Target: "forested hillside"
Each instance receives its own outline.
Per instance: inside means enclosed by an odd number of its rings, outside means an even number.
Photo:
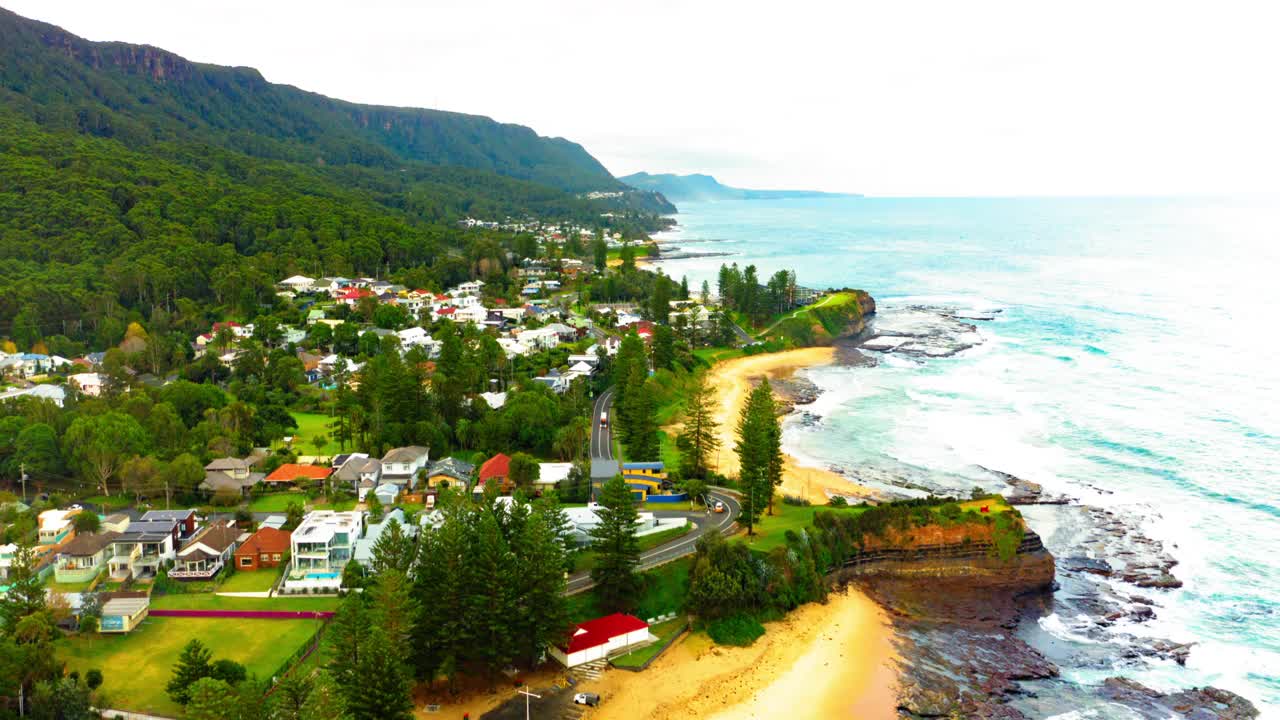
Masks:
[[[267,82],[257,70],[195,63],[153,46],[90,42],[55,26],[23,18],[0,8],[0,104],[50,129],[73,130],[118,140],[133,148],[170,140],[206,142],[260,157],[318,164],[398,168],[407,161],[488,170],[574,192],[622,190],[624,186],[578,144],[559,138],[543,138],[527,127],[499,123],[484,117],[426,109],[381,107],[344,102],[296,88]]]
[[[198,65],[156,48],[84,41],[59,29],[0,10],[0,337],[12,338],[23,351],[39,338],[69,338],[94,349],[118,344],[129,321],[150,321],[157,310],[197,324],[226,317],[251,318],[274,301],[275,282],[291,274],[391,276],[416,287],[440,288],[500,268],[510,236],[459,228],[464,217],[493,220],[534,218],[610,228],[634,236],[659,226],[657,213],[671,208],[660,195],[636,192],[614,195],[622,187],[589,154],[570,142],[539,138],[529,129],[458,114],[359,106],[264,82],[254,70]],[[574,188],[599,188],[609,197],[588,199]]]

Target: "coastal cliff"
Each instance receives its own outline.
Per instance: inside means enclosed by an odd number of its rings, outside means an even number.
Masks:
[[[846,288],[832,292],[815,303],[800,309],[781,319],[762,333],[760,339],[769,342],[775,342],[794,347],[824,346],[833,344],[836,340],[861,336],[867,329],[869,319],[876,313],[876,303],[873,297],[864,290]]]

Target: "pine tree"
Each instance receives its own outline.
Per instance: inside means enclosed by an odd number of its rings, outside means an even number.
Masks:
[[[372,624],[383,629],[390,641],[398,646],[407,643],[418,618],[419,604],[413,592],[409,579],[400,570],[392,568],[386,570],[379,575],[377,581],[368,592],[371,598],[372,607],[370,613]]]
[[[474,640],[466,650],[466,657],[476,663],[492,684],[498,672],[512,660],[515,652],[512,626],[515,609],[516,567],[494,509],[488,508],[479,512],[475,520],[473,544],[467,569],[468,585],[463,603],[464,621],[474,635]]]
[[[591,572],[600,608],[606,612],[629,610],[633,607],[641,589],[641,579],[636,573],[640,552],[636,535],[637,511],[633,503],[630,489],[620,474],[604,483],[600,497],[599,524],[590,531],[594,541],[593,548],[597,554],[597,561]]]
[[[416,554],[414,540],[405,533],[399,521],[393,518],[387,522],[387,526],[373,545],[370,568],[374,574],[380,574],[388,570],[393,570],[406,575],[412,567]]]
[[[642,365],[636,364],[633,368],[628,384],[627,395],[629,399],[623,415],[625,421],[623,437],[629,459],[639,461],[654,461],[659,459],[660,448],[657,436],[658,429],[652,388],[648,386],[647,369]]]
[[[530,668],[535,666],[547,646],[563,638],[568,622],[567,602],[563,594],[565,587],[566,552],[560,535],[561,527],[556,524],[565,520],[557,505],[540,503],[512,543],[521,550],[516,554],[517,569],[515,576],[518,582],[515,595],[517,604],[513,632],[517,642],[517,655]]]
[[[739,457],[739,488],[743,495],[742,518],[747,526],[749,535],[754,534],[754,527],[768,503],[773,492],[773,465],[776,460],[780,477],[781,458],[776,441],[773,436],[777,421],[772,393],[769,381],[765,380],[753,390],[741,412],[737,427],[737,441],[735,449]]]
[[[604,273],[607,266],[607,257],[608,253],[607,246],[602,233],[597,234],[592,246],[594,265],[597,273]]]
[[[641,365],[647,370],[647,362],[644,343],[634,331],[629,331],[624,335],[616,358],[613,362],[612,378],[615,394],[613,403],[615,419],[615,424],[625,425],[624,413],[626,408],[628,383],[634,366]],[[620,434],[625,436],[625,427],[619,427]]]
[[[412,720],[413,701],[411,694],[411,678],[402,659],[403,651],[400,645],[393,642],[382,628],[375,626],[369,630],[365,643],[365,651],[356,667],[358,674],[354,687],[347,687],[346,711],[353,720]]]
[[[653,321],[660,324],[665,324],[669,321],[671,295],[670,280],[659,273],[655,279],[653,288],[650,298],[650,313]]]
[[[341,692],[349,699],[349,693],[362,681],[359,668],[366,652],[365,641],[372,625],[363,595],[353,593],[345,599],[328,626],[329,645],[333,649],[327,666],[329,672]]]
[[[636,271],[635,254],[635,249],[629,242],[625,242],[622,247],[620,254],[621,263],[620,268],[625,275]]]
[[[762,383],[762,387],[766,388],[768,392],[767,414],[763,416],[761,421],[767,428],[764,444],[764,452],[767,458],[766,483],[763,487],[768,494],[768,514],[773,516],[773,502],[783,478],[783,455],[781,446],[782,432],[780,420],[777,414],[777,405],[772,395],[771,387],[766,378]]]
[[[183,703],[186,707],[184,716],[193,720],[224,720],[230,716],[228,709],[236,703],[235,692],[227,682],[210,677],[203,677],[194,681],[186,690],[187,700]]]
[[[686,478],[706,478],[710,456],[718,450],[721,444],[718,432],[719,424],[715,417],[712,392],[706,381],[706,375],[699,375],[691,389],[685,408],[684,428],[679,443],[684,451],[682,457],[682,472]]]
[[[13,632],[22,620],[34,615],[48,612],[47,595],[43,582],[35,571],[36,560],[33,546],[28,543],[19,544],[14,555],[6,583],[9,587],[7,593],[0,597],[0,632]]]
[[[671,327],[664,325],[654,327],[652,356],[655,370],[661,369],[672,370],[675,364],[675,340],[674,333]]]
[[[165,689],[172,701],[184,706],[191,700],[193,686],[198,680],[209,677],[212,671],[211,652],[197,639],[192,639],[187,643],[174,667],[173,676]]]

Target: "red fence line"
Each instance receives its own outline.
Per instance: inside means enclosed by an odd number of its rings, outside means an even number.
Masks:
[[[159,617],[228,618],[293,620],[298,619],[330,619],[335,613],[331,611],[263,611],[227,610],[167,609],[155,609],[148,612],[148,616]]]

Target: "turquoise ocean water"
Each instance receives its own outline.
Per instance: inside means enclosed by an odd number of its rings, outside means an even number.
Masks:
[[[1157,620],[1124,631],[1196,643],[1186,667],[1156,662],[1087,669],[1063,668],[1064,677],[1085,685],[1119,673],[1164,690],[1209,684],[1239,692],[1270,716],[1280,717],[1280,338],[1280,202],[1269,199],[835,199],[680,203],[679,230],[664,235],[684,251],[729,253],[733,256],[664,261],[660,266],[673,277],[687,276],[694,290],[724,262],[758,265],[761,276],[793,267],[802,286],[864,288],[885,304],[933,303],[1000,312],[992,323],[978,323],[985,343],[956,357],[922,362],[887,356],[874,368],[819,368],[808,374],[825,391],[811,410],[822,418],[814,428],[788,423],[785,442],[796,456],[818,465],[904,467],[962,478],[979,465],[1008,472],[1080,499],[1140,518],[1143,528],[1181,562],[1174,570],[1185,587],[1158,594]]]

